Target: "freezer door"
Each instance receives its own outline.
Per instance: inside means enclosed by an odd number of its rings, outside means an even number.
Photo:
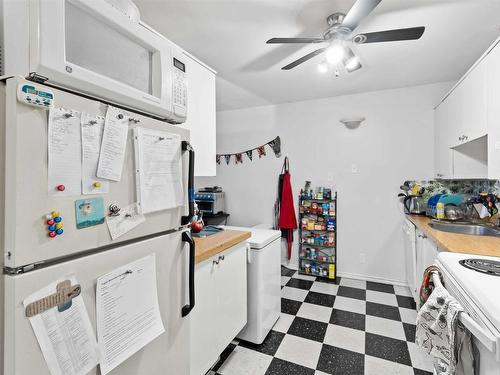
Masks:
[[[187,303],[186,291],[188,246],[181,242],[181,233],[175,233],[139,242],[101,253],[30,272],[24,275],[4,276],[5,290],[4,322],[5,332],[5,361],[4,374],[27,374],[50,375],[42,354],[29,321],[25,316],[22,301],[37,290],[68,274],[74,274],[82,287],[82,295],[92,323],[96,327],[95,297],[96,279],[118,267],[156,252],[157,282],[159,304],[165,332],[144,348],[117,367],[112,373],[118,375],[136,375],[140,374],[157,375],[173,374],[178,375],[189,375],[189,344],[190,330],[189,317],[181,318],[182,307]],[[99,374],[95,368],[90,374]]]
[[[48,113],[45,109],[24,104],[16,99],[16,91],[19,84],[28,82],[20,78],[13,78],[0,83],[0,107],[0,126],[5,132],[0,150],[5,150],[5,173],[4,177],[5,195],[3,199],[5,206],[3,231],[4,237],[4,265],[13,268],[51,259],[73,255],[83,251],[99,248],[115,242],[125,241],[161,232],[180,226],[181,216],[186,214],[187,196],[188,152],[183,152],[183,177],[186,206],[147,214],[146,221],[115,241],[111,240],[106,224],[99,225],[83,229],[77,229],[75,222],[75,200],[92,197],[103,196],[105,212],[111,203],[123,207],[137,201],[136,193],[135,164],[132,129],[139,126],[179,134],[182,140],[189,141],[189,131],[148,117],[133,113],[129,115],[139,122],[130,121],[126,153],[121,182],[110,181],[109,194],[73,196],[49,196],[47,190],[47,125]],[[103,103],[50,87],[54,95],[55,106],[85,112],[91,114],[105,116],[108,107]],[[54,210],[59,211],[64,223],[64,234],[53,239],[48,237],[45,215]]]

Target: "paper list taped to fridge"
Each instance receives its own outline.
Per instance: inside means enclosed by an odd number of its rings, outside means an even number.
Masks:
[[[48,130],[48,195],[66,196],[81,195],[81,148],[80,119],[80,112],[70,110],[61,108],[53,108],[49,111]]]
[[[164,332],[164,327],[161,319],[157,295],[156,262],[155,254],[153,254],[121,267],[97,279],[96,299],[98,342],[103,354],[103,359],[100,364],[101,373],[105,375],[115,368]]]
[[[102,140],[99,160],[97,174],[98,177],[114,181],[120,181],[125,157],[126,147],[128,132],[129,116],[125,115],[119,109],[109,106],[106,114],[103,138]]]
[[[61,312],[55,307],[29,318],[32,327],[51,375],[85,375],[99,363],[100,355],[94,332],[82,296],[81,295],[71,300],[71,307]],[[71,286],[77,284],[77,279],[73,276],[58,280],[41,289],[27,298],[23,302],[24,307],[32,303],[56,292],[57,285],[68,278],[71,282]]]
[[[108,193],[109,189],[109,182],[97,177],[97,171],[104,126],[104,117],[91,115],[86,113],[82,113],[81,118],[82,152],[82,190],[83,194],[89,194]]]

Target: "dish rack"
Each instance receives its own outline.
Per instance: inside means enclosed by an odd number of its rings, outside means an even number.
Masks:
[[[324,278],[335,279],[337,271],[337,194],[336,191],[331,199],[314,199],[299,194],[299,273],[302,274]]]

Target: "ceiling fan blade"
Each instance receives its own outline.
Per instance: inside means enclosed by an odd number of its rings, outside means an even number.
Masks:
[[[345,47],[346,54],[343,60],[343,64],[345,68],[348,73],[351,73],[362,68],[362,65],[360,61],[359,57],[356,56],[350,47]]]
[[[291,44],[296,43],[301,44],[314,43],[318,43],[326,41],[325,39],[319,38],[273,38],[268,40],[266,43],[269,44]]]
[[[382,31],[378,32],[359,34],[353,38],[353,42],[357,44],[373,43],[386,42],[396,41],[415,40],[420,38],[423,34],[426,28],[422,26],[418,27],[399,29]]]
[[[360,24],[362,20],[372,12],[382,0],[357,0],[356,2],[349,11],[342,22],[342,26],[349,28],[352,32]]]
[[[282,70],[289,70],[299,65],[312,58],[325,51],[326,48],[321,48],[319,49],[314,51],[302,57],[283,67],[282,66]]]

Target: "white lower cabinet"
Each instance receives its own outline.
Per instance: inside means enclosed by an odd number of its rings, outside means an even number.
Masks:
[[[437,246],[435,242],[431,239],[426,236],[421,230],[417,228],[416,233],[416,264],[417,286],[418,290],[423,280],[423,276],[425,269],[434,263],[438,255],[439,251]],[[418,306],[418,300],[417,303]]]
[[[242,242],[198,264],[195,273],[195,306],[191,314],[191,375],[204,375],[217,361],[222,352],[246,324],[247,320],[247,249],[246,242]]]

